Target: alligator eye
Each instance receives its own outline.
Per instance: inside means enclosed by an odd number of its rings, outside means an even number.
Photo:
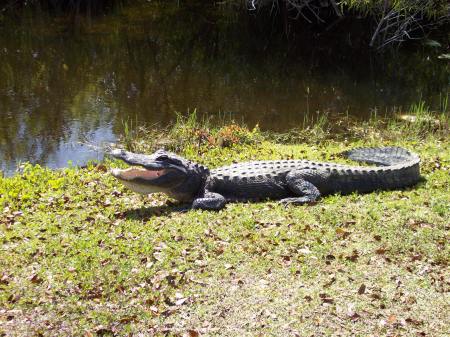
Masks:
[[[168,156],[166,155],[162,155],[158,157],[157,160],[167,160],[168,158]]]

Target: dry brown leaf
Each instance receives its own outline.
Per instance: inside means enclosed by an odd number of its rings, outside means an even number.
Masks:
[[[406,322],[413,325],[422,325],[423,323],[423,321],[412,319],[414,318],[408,318],[404,321]]]
[[[137,317],[135,316],[126,316],[122,317],[119,321],[120,321],[120,323],[126,324],[131,322]]]
[[[348,237],[349,235],[350,237],[351,232],[345,230],[345,229],[338,227],[336,230],[336,234],[340,237],[344,239]]]
[[[375,300],[379,300],[381,299],[381,295],[377,293],[372,293],[370,296],[371,298]]]
[[[330,254],[329,254],[326,256],[326,260],[331,261],[331,260],[335,260],[336,258],[334,255]]]
[[[361,284],[361,285],[358,290],[358,294],[361,295],[365,293],[366,288],[365,284]]]
[[[324,293],[320,293],[319,296],[321,299],[323,303],[332,304],[334,303],[334,299],[330,297],[329,296],[328,294]]]
[[[0,279],[0,284],[5,284],[5,285],[9,284],[9,276],[5,273],[3,273]]]
[[[328,282],[324,284],[325,289],[326,288],[332,285],[336,280],[336,278],[334,274],[333,273],[330,277],[330,278]]]
[[[385,254],[386,250],[385,248],[379,248],[375,250],[375,253],[379,255],[381,255]]]
[[[42,279],[37,275],[39,274],[36,273],[32,274],[29,278],[30,281],[35,284],[38,284],[42,282]]]
[[[355,262],[358,259],[359,255],[358,251],[355,249],[350,256],[348,256],[345,258],[349,261]]]
[[[397,319],[396,315],[392,314],[388,316],[387,321],[391,324],[395,323],[397,320]]]

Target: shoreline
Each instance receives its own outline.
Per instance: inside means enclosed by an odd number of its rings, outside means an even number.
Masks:
[[[199,211],[177,212],[175,203],[163,195],[139,196],[122,187],[107,171],[124,164],[109,160],[83,169],[69,168],[55,171],[27,164],[23,174],[0,179],[0,239],[2,243],[0,258],[0,334],[22,336],[39,333],[43,335],[122,335],[143,333],[150,335],[178,335],[183,333],[217,335],[273,334],[278,335],[315,334],[333,335],[337,330],[344,334],[409,335],[423,333],[436,336],[445,336],[448,286],[445,280],[449,269],[448,222],[450,203],[448,195],[450,164],[448,128],[436,128],[428,122],[413,124],[389,121],[381,129],[380,124],[345,126],[350,131],[337,137],[326,128],[327,122],[277,137],[234,124],[212,127],[193,118],[183,119],[157,137],[154,130],[136,130],[123,139],[124,147],[139,152],[149,152],[173,133],[180,137],[165,146],[212,168],[231,162],[259,159],[300,158],[323,161],[344,162],[337,154],[352,147],[392,145],[402,146],[420,154],[423,181],[411,188],[392,191],[377,191],[369,194],[333,195],[322,198],[314,205],[285,208],[274,202],[229,204],[219,212]]]

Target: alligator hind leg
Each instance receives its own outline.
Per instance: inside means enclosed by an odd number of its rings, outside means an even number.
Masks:
[[[219,210],[223,208],[226,202],[226,199],[220,194],[212,192],[205,192],[205,194],[201,197],[194,200],[192,206],[193,209],[216,210]]]
[[[288,186],[293,193],[299,197],[294,197],[286,198],[279,201],[285,205],[291,204],[298,205],[315,202],[320,196],[320,192],[316,186],[309,181],[305,180],[305,176],[312,174],[310,172],[305,170],[306,171],[293,171],[289,173],[286,177],[286,179]]]

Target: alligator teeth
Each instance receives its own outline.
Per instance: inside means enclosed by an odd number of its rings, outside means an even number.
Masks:
[[[165,173],[164,170],[148,170],[144,168],[140,167],[129,167],[131,168],[120,170],[122,169],[115,169],[111,170],[111,174],[115,177],[122,180],[133,180],[137,178],[140,178],[148,180],[156,179]]]

